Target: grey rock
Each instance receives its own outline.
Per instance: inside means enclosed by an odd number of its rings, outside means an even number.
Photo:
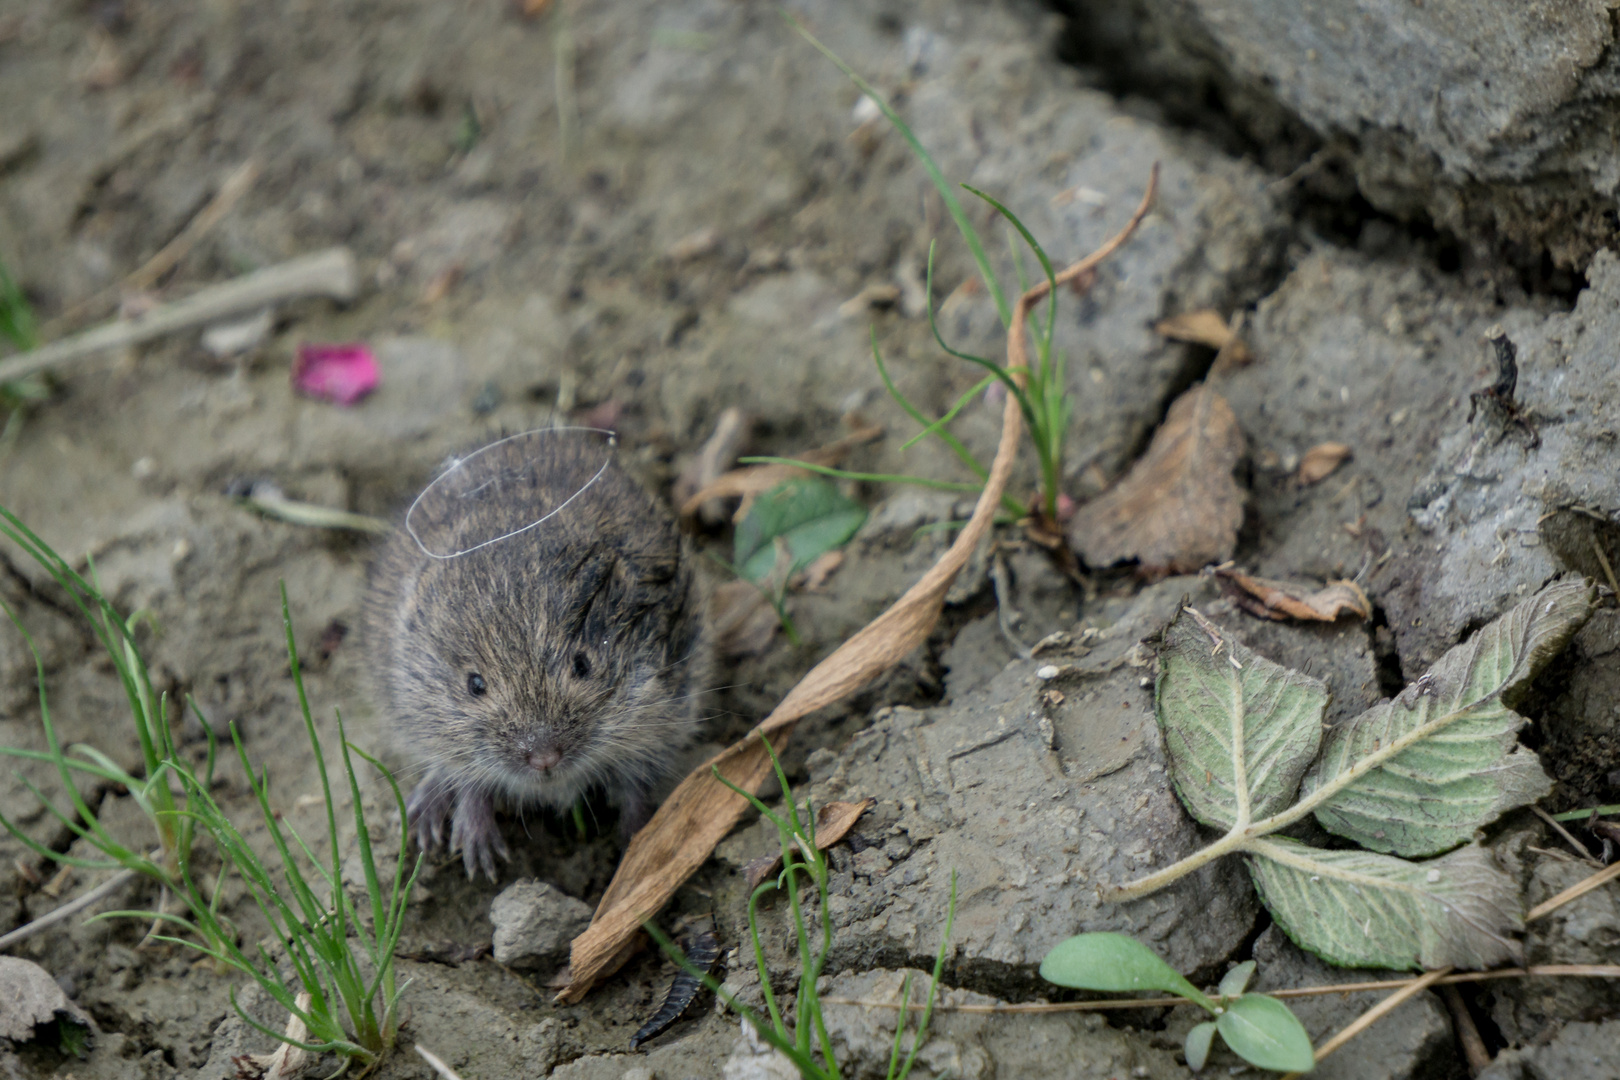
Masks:
[[[1545,1044],[1506,1050],[1499,1055],[1489,1068],[1479,1074],[1478,1080],[1610,1080],[1620,1074],[1620,1056],[1616,1049],[1620,1044],[1620,1021],[1610,1020],[1602,1023],[1576,1022],[1566,1024]]]
[[[33,1040],[36,1025],[49,1023],[61,1016],[82,1026],[89,1027],[91,1022],[67,997],[51,974],[32,961],[4,955],[0,960],[0,1037],[15,1043]]]
[[[494,926],[493,955],[498,962],[517,968],[537,967],[566,956],[571,940],[589,925],[592,909],[584,903],[563,893],[551,885],[532,879],[522,879],[507,887],[491,902],[490,919]]]
[[[1404,215],[1425,214],[1460,235],[1538,256],[1546,249],[1560,265],[1580,268],[1615,232],[1602,213],[1613,208],[1619,174],[1612,148],[1620,120],[1613,104],[1620,91],[1620,68],[1608,6],[1596,0],[1558,0],[1529,4],[1511,0],[1368,0],[1352,5],[1303,6],[1282,0],[1136,0],[1127,6],[1077,0],[1081,23],[1075,32],[1093,58],[1128,72],[1125,77],[1143,85],[1170,83],[1182,96],[1213,86],[1252,133],[1275,142],[1290,121],[1301,122],[1350,160],[1360,191],[1378,207]]]
[[[985,1080],[1006,1076],[1035,1080],[1102,1080],[1120,1077],[1180,1079],[1187,1074],[1171,1051],[1156,1046],[1142,1035],[1113,1028],[1098,1014],[1072,1013],[1012,1017],[937,1011],[918,1055],[914,1076]],[[861,1006],[825,1004],[825,1022],[844,1076],[854,1080],[880,1080],[887,1076],[899,1010]],[[925,1001],[930,973],[918,970],[877,970],[823,979],[822,996],[867,1001],[899,1001],[905,977],[911,976],[911,1002]],[[951,1006],[999,1004],[996,998],[964,990],[941,988],[938,1003]],[[910,1052],[914,1038],[908,1034],[902,1040],[902,1057]],[[908,1031],[915,1031],[916,1014],[909,1014]]]
[[[821,760],[811,794],[815,802],[873,796],[879,803],[859,826],[866,837],[905,836],[891,865],[849,863],[838,867],[830,900],[836,937],[829,965],[861,969],[933,955],[944,928],[952,875],[956,875],[957,913],[950,946],[956,974],[983,988],[1039,986],[1032,971],[1051,947],[1076,932],[1108,929],[1138,935],[1180,970],[1191,972],[1220,963],[1241,942],[1256,913],[1254,894],[1238,862],[1219,862],[1150,897],[1119,905],[1105,893],[1191,852],[1203,842],[1169,787],[1153,705],[1148,652],[1136,643],[1163,624],[1186,588],[1182,581],[1150,589],[1097,647],[1047,682],[1034,673],[1052,658],[1012,662],[982,681],[949,681],[950,704],[925,711],[906,708],[879,710],[874,724],[845,745],[830,771]]]

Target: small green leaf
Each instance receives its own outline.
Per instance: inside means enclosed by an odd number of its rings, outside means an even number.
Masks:
[[[1041,962],[1040,975],[1055,984],[1086,990],[1120,992],[1154,990],[1180,995],[1210,1011],[1215,1012],[1214,1003],[1146,946],[1126,935],[1106,932],[1093,932],[1072,937],[1056,945]]]
[[[1352,773],[1369,757],[1400,743],[1403,749],[1356,779],[1315,811],[1322,826],[1369,849],[1407,856],[1431,855],[1465,844],[1477,830],[1509,810],[1535,802],[1552,786],[1534,753],[1518,746],[1517,733],[1526,721],[1508,707],[1533,678],[1587,620],[1596,600],[1592,585],[1579,579],[1556,583],[1523,602],[1444,655],[1426,675],[1396,697],[1335,728],[1327,739],[1318,764],[1305,779],[1302,797]]]
[[[1223,997],[1235,997],[1244,993],[1248,986],[1253,976],[1257,966],[1256,961],[1248,960],[1236,966],[1226,973],[1219,984],[1218,993]]]
[[[1250,873],[1268,910],[1292,940],[1330,962],[1344,966],[1398,969],[1430,969],[1447,966],[1480,969],[1519,958],[1521,949],[1512,935],[1523,928],[1522,902],[1515,880],[1499,868],[1488,851],[1476,843],[1421,864],[1363,851],[1316,849],[1292,840],[1268,839],[1251,843]]]
[[[1260,994],[1245,994],[1217,1018],[1216,1024],[1223,1039],[1232,1050],[1247,1061],[1261,1068],[1283,1071],[1311,1072],[1314,1068],[1315,1059],[1310,1037],[1296,1016],[1279,1000]]]
[[[1191,608],[1183,608],[1165,630],[1159,656],[1160,670],[1156,695],[1157,713],[1171,763],[1171,778],[1182,801],[1194,818],[1211,827],[1230,829],[1242,818],[1251,822],[1286,808],[1293,800],[1299,781],[1319,747],[1328,694],[1324,683],[1259,656]]]
[[[1201,1071],[1207,1061],[1217,1029],[1215,1021],[1206,1021],[1196,1025],[1188,1032],[1184,1044],[1184,1052],[1189,1069],[1195,1072]]]
[[[777,563],[776,539],[782,539],[790,556],[789,577],[806,566],[818,556],[847,542],[866,520],[866,509],[825,481],[811,477],[786,480],[759,496],[735,532],[734,561],[740,576],[758,585],[770,579]]]

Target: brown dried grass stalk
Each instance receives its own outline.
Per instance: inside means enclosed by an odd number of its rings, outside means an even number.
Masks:
[[[945,594],[991,524],[1015,462],[1023,427],[1017,398],[1008,395],[997,452],[969,522],[937,563],[899,600],[804,676],[769,716],[737,742],[690,773],[632,841],[587,930],[572,942],[569,984],[556,996],[559,1004],[574,1003],[633,954],[641,923],[658,912],[681,884],[702,865],[749,805],[715,778],[713,768],[743,790],[757,792],[773,768],[760,736],[766,735],[780,753],[799,718],[844,698],[891,668],[925,640],[940,615]],[[1098,250],[1055,276],[1060,285],[1088,273],[1132,235],[1153,205],[1160,170],[1154,165],[1141,203],[1125,227]],[[1042,282],[1025,292],[1016,303],[1008,332],[1007,369],[1022,383],[1027,364],[1026,317],[1035,304],[1048,295],[1050,282]]]

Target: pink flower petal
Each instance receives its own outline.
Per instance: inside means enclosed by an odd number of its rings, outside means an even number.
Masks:
[[[377,386],[380,379],[380,368],[371,350],[362,343],[332,345],[304,345],[299,348],[292,372],[293,385],[301,394],[333,402],[341,406],[351,406],[363,398]]]

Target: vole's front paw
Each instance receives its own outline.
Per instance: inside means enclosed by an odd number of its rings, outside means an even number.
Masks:
[[[503,861],[509,860],[509,852],[495,821],[493,801],[488,795],[463,792],[456,804],[449,845],[451,850],[460,849],[469,880],[481,869],[492,882],[498,881],[495,863],[497,856]]]
[[[414,788],[407,802],[406,809],[410,835],[422,852],[430,853],[444,843],[446,829],[456,802],[454,790],[437,777],[429,775]]]

